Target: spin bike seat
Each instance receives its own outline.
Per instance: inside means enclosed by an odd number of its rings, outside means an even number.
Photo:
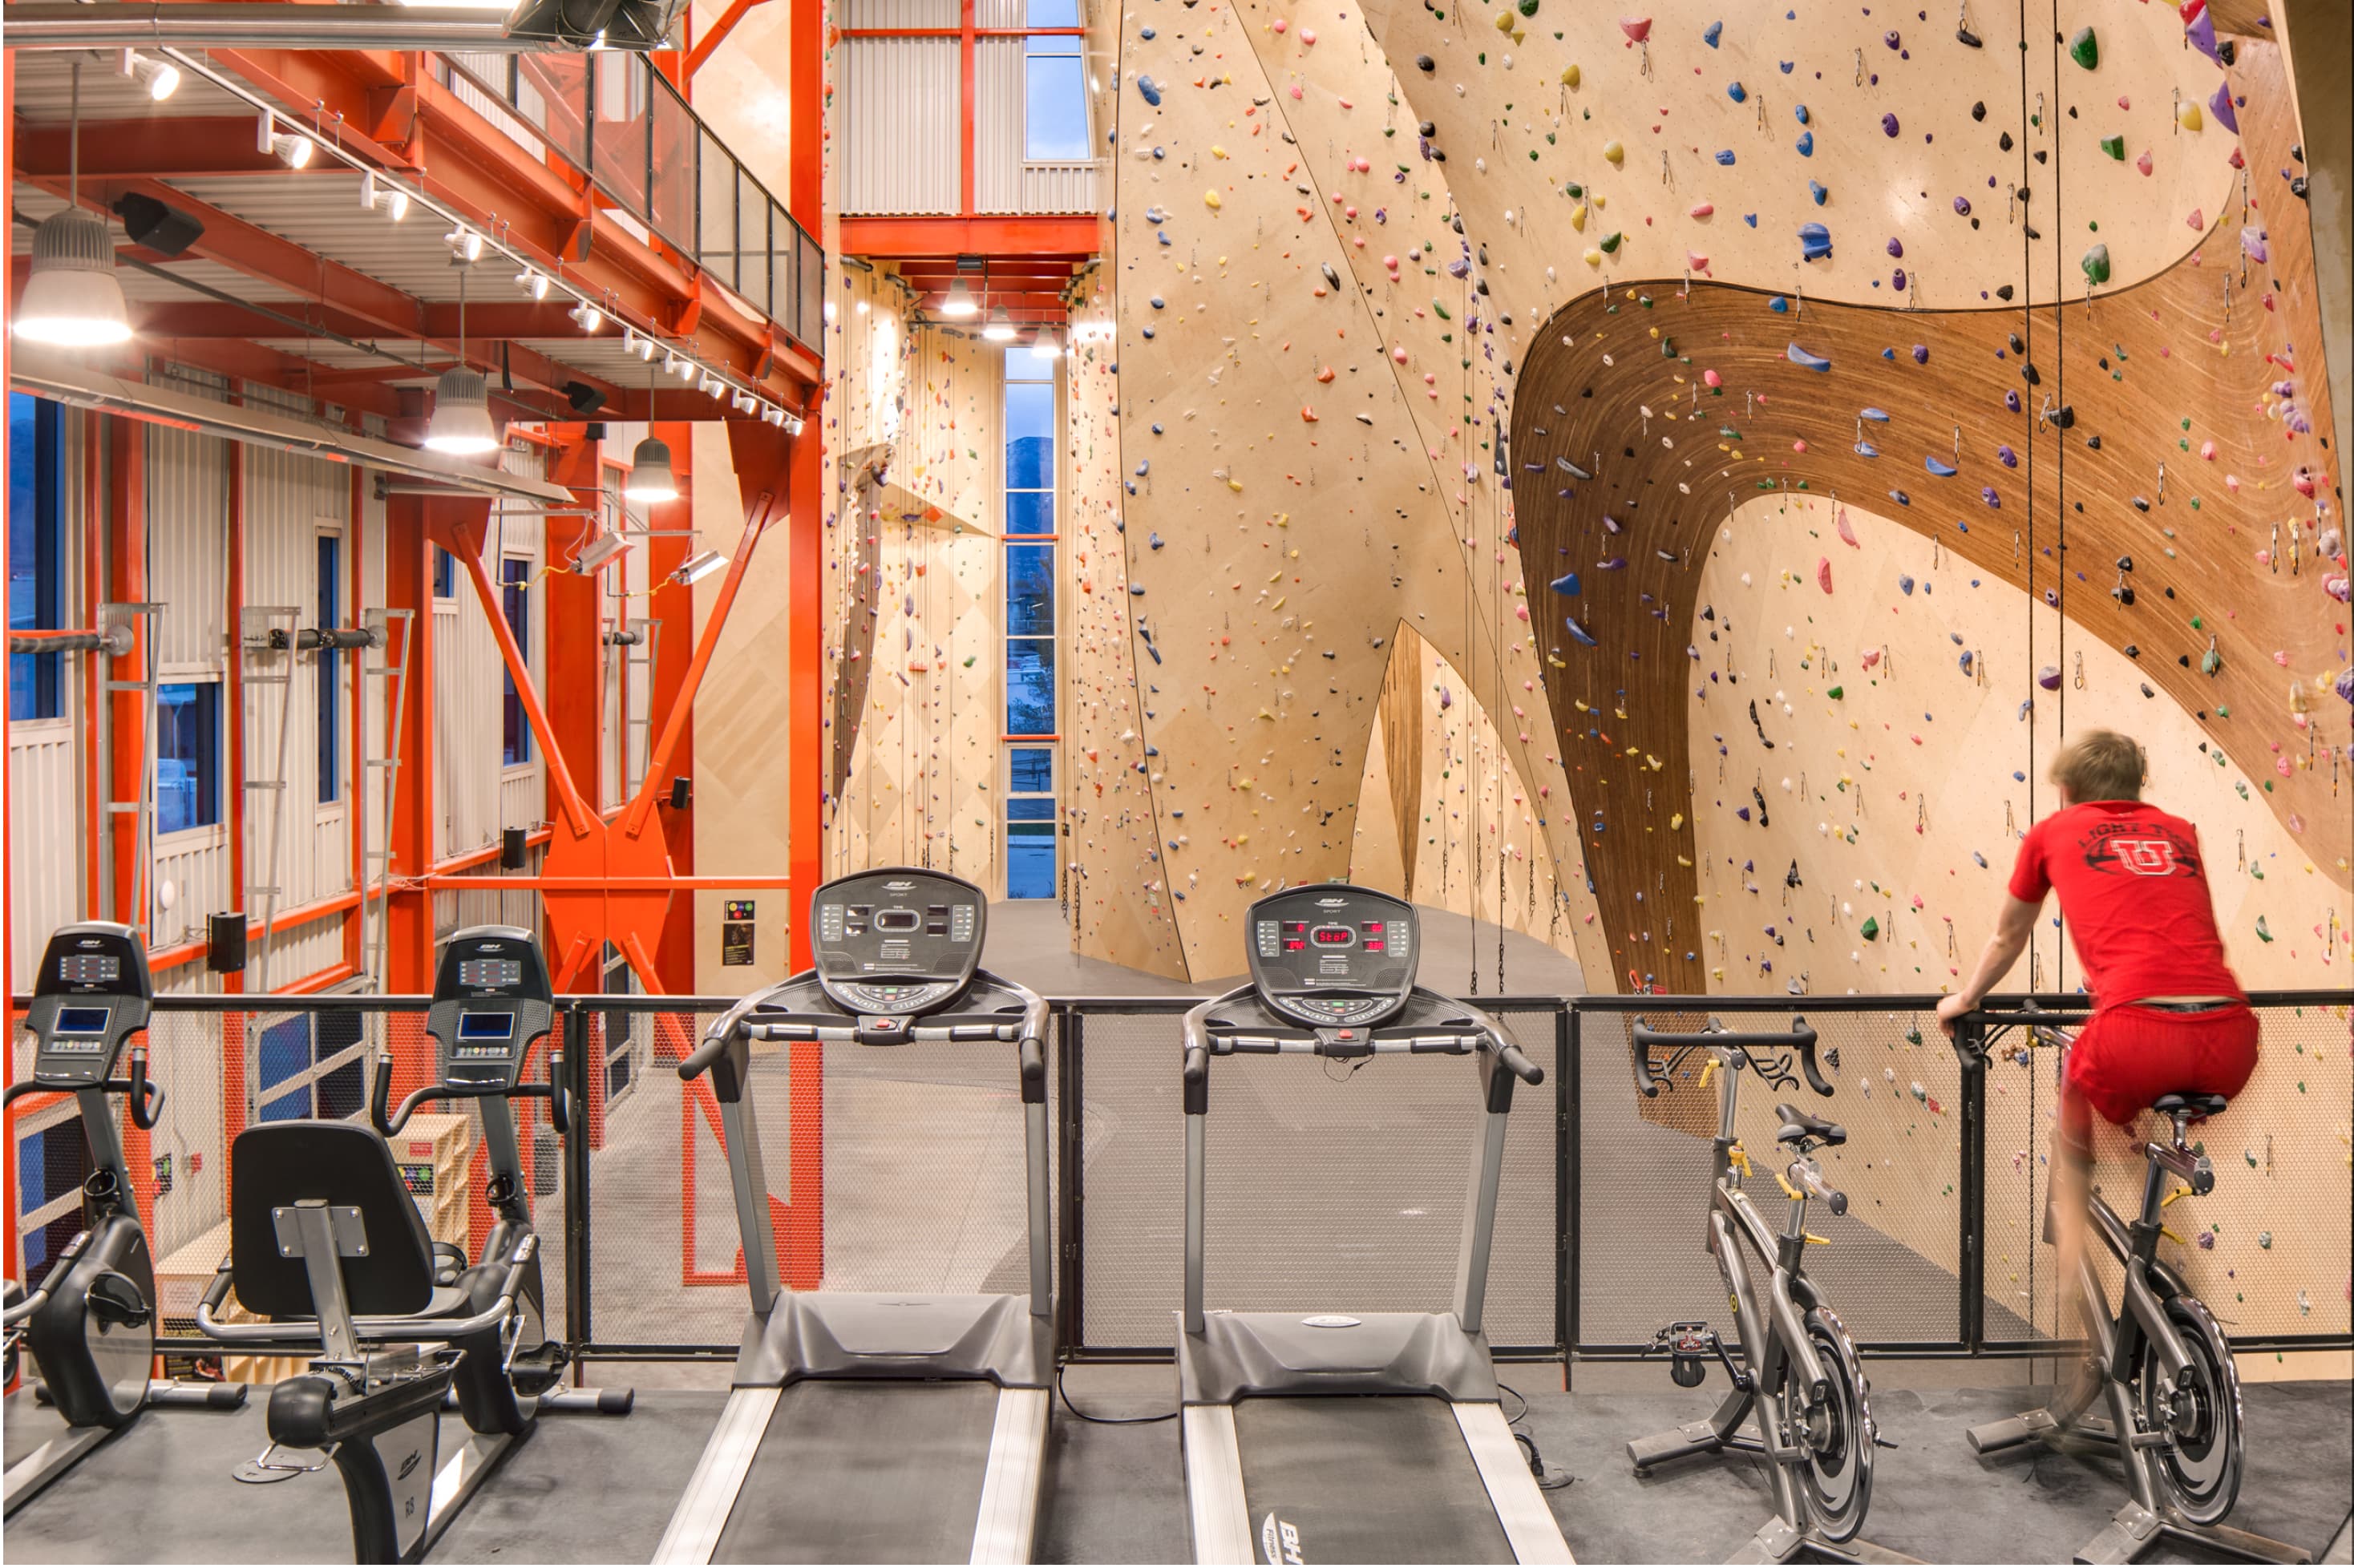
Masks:
[[[2227,1108],[2228,1099],[2224,1095],[2185,1091],[2160,1095],[2151,1104],[2151,1109],[2169,1116],[2186,1112],[2196,1117],[2213,1117]]]
[[[1847,1135],[1843,1126],[1804,1111],[1786,1102],[1775,1107],[1783,1123],[1776,1135],[1778,1142],[1794,1143],[1806,1139],[1813,1139],[1828,1146],[1838,1146],[1846,1142]]]

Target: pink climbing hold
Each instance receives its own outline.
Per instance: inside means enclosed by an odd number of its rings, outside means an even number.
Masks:
[[[1689,216],[1694,218],[1705,218],[1712,216],[1714,208],[1712,203],[1703,201],[1693,205],[1689,210]]]
[[[1860,543],[1851,526],[1844,506],[1835,511],[1834,523],[1837,535],[1848,546],[1860,548]]]
[[[1288,20],[1278,17],[1272,22],[1272,30],[1278,35],[1284,34],[1288,29]]]
[[[1710,257],[1705,254],[1687,250],[1687,270],[1705,275],[1712,275],[1710,268]]]
[[[2203,232],[2206,227],[2202,208],[2194,207],[2186,217],[2186,226],[2195,232]]]
[[[1865,651],[1861,656],[1860,662],[1862,668],[1868,671],[1877,666],[1883,655],[1884,650],[1877,648]]]
[[[1832,578],[1830,564],[1827,556],[1819,559],[1816,577],[1819,587],[1827,594],[1832,592]]]
[[[1720,373],[1712,368],[1702,371],[1702,379],[1704,384],[1712,388],[1720,388],[1723,384],[1723,378]]]
[[[2147,151],[2144,151],[2136,158],[2136,166],[2139,173],[2147,177],[2154,174],[2154,162],[2151,155]]]
[[[1809,450],[1807,442],[1802,438],[1793,440],[1793,452],[1803,455]]]
[[[1314,28],[1302,27],[1300,39],[1304,47],[1312,47],[1318,39]]]
[[[1630,45],[1646,43],[1653,23],[1649,16],[1636,17],[1621,16],[1619,24]]]

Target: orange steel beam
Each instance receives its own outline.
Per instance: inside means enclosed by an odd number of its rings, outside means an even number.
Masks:
[[[431,875],[419,880],[419,885],[428,890],[450,889],[582,893],[598,891],[642,892],[751,889],[788,889],[797,885],[790,875],[744,875],[733,876],[683,874],[649,876],[606,874],[592,876],[528,875],[499,876]]]
[[[601,808],[604,751],[606,664],[602,620],[606,580],[603,572],[584,576],[577,572],[551,569],[546,577],[548,608],[546,642],[547,683],[556,736],[568,767],[577,777],[589,781]],[[563,439],[550,461],[549,480],[570,488],[578,503],[595,508],[601,504],[602,441],[588,440],[585,424],[558,426]],[[588,535],[594,516],[549,516],[545,519],[546,557],[551,567],[572,557]]]
[[[960,214],[969,217],[977,211],[977,187],[975,134],[975,108],[977,86],[976,0],[960,0]]]
[[[388,810],[387,842],[393,853],[387,872],[419,875],[432,867],[436,842],[434,699],[437,677],[428,497],[395,493],[386,501],[387,604],[413,610],[408,651],[409,692],[402,717],[402,732],[394,737],[402,761]],[[386,974],[376,978],[378,985],[394,991],[421,991],[429,983],[434,930],[430,898],[391,898],[386,915],[389,929]]]
[[[146,442],[142,427],[111,420],[114,440],[108,443],[106,509],[108,598],[119,602],[137,602],[148,599],[144,467]],[[113,917],[147,932],[147,868],[138,855],[142,838],[139,813],[109,811],[98,831],[107,835],[112,853],[111,885],[106,891]],[[143,800],[146,716],[138,693],[125,690],[109,697],[111,777],[105,787],[108,801]],[[150,645],[146,617],[133,620],[133,645],[124,656],[110,661],[115,680],[139,681],[158,652]]]
[[[485,501],[473,503],[474,518],[449,528],[444,546],[465,569],[472,584],[532,731],[541,749],[548,786],[576,837],[586,837],[602,825],[599,817],[579,793],[551,721],[542,703],[526,655],[516,642],[505,617],[498,590],[487,573],[481,553],[482,520],[489,503]]]
[[[822,78],[826,46],[822,0],[793,0],[788,42],[789,139],[790,164],[786,201],[790,212],[806,231],[822,241],[825,221],[822,198],[825,86]]]
[[[390,662],[394,623],[387,620],[385,648],[364,651],[349,668],[352,677],[345,690],[351,720],[346,754],[347,786],[344,793],[345,819],[350,829],[349,867],[353,890],[364,894],[368,880],[359,803],[373,793],[366,766],[367,682],[362,671],[370,661]],[[369,545],[365,520],[367,477],[355,466],[352,471],[345,536],[343,599],[348,619],[356,625],[366,604],[365,564]],[[364,963],[365,917],[357,903],[343,923],[343,948],[346,964],[356,973]]]
[[[843,217],[840,226],[842,254],[885,258],[905,254],[934,255],[943,251],[996,256],[1091,255],[1100,248],[1100,220],[1091,215],[967,215],[963,216]]]
[[[688,83],[749,10],[767,0],[731,0],[730,5],[708,32],[695,38],[684,58],[682,75]]]
[[[789,727],[789,870],[797,887],[812,893],[822,880],[823,804],[831,776],[824,731],[822,577],[826,483],[820,443],[796,440],[788,462],[789,590],[790,611],[788,634]],[[797,1092],[794,1149],[796,1193],[805,1179],[816,1192],[822,1181],[822,1162],[804,1174],[801,1162],[803,1139],[822,1148],[821,1097],[812,1092],[807,1119],[802,1119],[801,1095]],[[797,909],[790,926],[790,968],[797,972],[814,962],[804,912]]]
[[[673,700],[663,728],[648,762],[647,772],[620,824],[623,833],[633,839],[642,834],[658,794],[664,792],[663,776],[691,719],[695,694],[710,662],[758,539],[771,520],[777,503],[776,492],[763,490],[748,508],[745,526],[679,691]],[[779,437],[797,447],[800,440]]]
[[[20,1282],[16,1181],[17,1153],[13,1109],[0,1116],[0,1228],[5,1228],[5,1254],[0,1254],[0,1276]],[[0,994],[14,996],[11,897],[0,896]],[[0,883],[11,876],[9,832],[11,822],[9,768],[0,767]],[[0,60],[0,124],[14,125],[15,54],[7,51]],[[13,213],[13,156],[0,156],[0,209]],[[0,335],[0,385],[6,383],[13,356],[13,334]],[[8,682],[0,682],[0,737],[10,733]],[[9,1051],[5,1064],[0,1064],[0,1078],[14,1084],[16,1051]],[[0,451],[0,476],[6,476],[10,458]],[[15,1393],[13,1379],[4,1392]]]

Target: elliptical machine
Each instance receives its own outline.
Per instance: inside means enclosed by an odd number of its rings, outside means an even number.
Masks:
[[[154,991],[143,947],[132,927],[85,922],[58,928],[46,947],[27,1022],[37,1044],[32,1075],[5,1091],[6,1103],[34,1093],[70,1093],[76,1097],[90,1164],[82,1189],[88,1224],[60,1254],[40,1287],[25,1296],[12,1283],[5,1317],[8,1371],[13,1377],[21,1342],[39,1369],[43,1391],[66,1425],[7,1467],[5,1511],[11,1513],[154,1404],[236,1408],[246,1399],[245,1385],[153,1380],[157,1299],[152,1255],[133,1199],[132,1181],[109,1097],[123,1094],[134,1126],[152,1130],[162,1116],[164,1090],[146,1077],[147,1045],[130,1045],[127,1077],[112,1075],[128,1041],[147,1025]],[[10,1400],[34,1401],[29,1389]]]

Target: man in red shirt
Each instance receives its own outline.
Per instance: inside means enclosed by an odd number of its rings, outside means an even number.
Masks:
[[[2142,760],[2137,743],[2114,732],[2095,729],[2066,743],[2050,770],[2063,806],[2031,829],[2022,841],[1998,926],[1966,985],[1939,1001],[1939,1022],[1950,1036],[1957,1017],[1974,1010],[2026,949],[2046,894],[2055,890],[2096,1010],[2069,1048],[2060,1108],[2062,1158],[2054,1162],[2054,1238],[2062,1280],[2074,1280],[2083,1240],[2094,1110],[2113,1125],[2127,1126],[2161,1094],[2181,1091],[2237,1095],[2257,1064],[2259,1024],[2223,956],[2195,826],[2141,800]]]

